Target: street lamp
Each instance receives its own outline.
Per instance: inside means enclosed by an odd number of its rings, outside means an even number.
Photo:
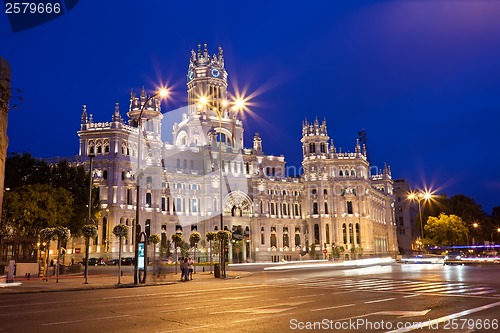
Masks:
[[[93,160],[95,156],[94,152],[89,152],[88,156],[89,158],[90,163],[89,170],[89,200],[88,209],[88,223],[90,226],[91,222],[91,217],[92,197],[93,175]],[[88,267],[89,251],[89,247],[88,245],[90,241],[89,239],[86,245],[85,263],[85,267],[84,274],[85,280],[84,284],[88,284]]]
[[[424,232],[422,215],[421,206],[421,201],[424,200],[426,201],[431,199],[432,198],[432,194],[431,193],[426,191],[427,192],[410,192],[407,197],[409,201],[417,201],[418,203],[419,215],[421,234],[421,238],[423,242],[424,236]]]
[[[474,236],[478,235],[477,234],[477,229],[479,228],[479,224],[478,222],[474,222],[473,221],[472,226],[474,230]],[[472,240],[473,245],[475,245],[476,241],[475,237],[473,237]]]
[[[244,109],[245,105],[245,100],[241,98],[237,99],[232,103],[225,99],[222,102],[220,108],[215,105],[209,105],[209,102],[206,96],[200,96],[197,106],[198,110],[202,109],[208,105],[210,109],[216,113],[218,118],[219,124],[219,131],[218,135],[219,141],[219,174],[220,206],[220,231],[224,230],[223,215],[223,194],[222,155],[222,117],[225,111],[230,110],[236,111]],[[221,262],[222,276],[226,278],[225,259],[225,240],[220,248]],[[217,131],[213,130],[214,137],[217,138]]]
[[[148,97],[142,105],[139,113],[138,120],[138,138],[137,161],[136,184],[136,206],[135,229],[135,252],[134,275],[134,284],[138,284],[139,279],[138,272],[139,244],[141,236],[139,217],[140,217],[139,209],[140,201],[140,170],[141,148],[142,115],[148,102],[157,96],[163,98],[167,97],[168,93],[167,89],[161,89],[149,97]],[[144,273],[144,278],[142,283],[146,283],[147,263],[147,258],[145,258]]]
[[[497,227],[496,229],[491,232],[491,239],[490,237],[491,243],[493,243],[493,234],[496,230],[497,233],[500,233],[500,227]]]

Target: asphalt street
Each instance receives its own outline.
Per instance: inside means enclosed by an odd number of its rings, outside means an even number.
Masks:
[[[217,330],[245,332],[476,332],[498,332],[500,323],[500,266],[451,266],[414,264],[408,265],[390,264],[346,269],[324,266],[301,268],[244,266],[245,270],[253,270],[253,275],[238,279],[212,279],[149,287],[34,293],[13,295],[3,294],[0,299],[0,331],[11,332],[181,332],[213,332]]]

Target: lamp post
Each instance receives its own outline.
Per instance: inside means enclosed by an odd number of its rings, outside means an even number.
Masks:
[[[500,233],[500,227],[497,227],[496,229],[491,232],[491,236],[490,240],[493,245],[493,234],[496,230],[497,233]]]
[[[478,227],[479,227],[479,223],[478,222],[474,222],[473,221],[472,226],[474,230],[474,234],[472,238],[472,245],[475,245],[476,241],[475,236],[476,236]]]
[[[89,206],[88,213],[88,223],[90,226],[91,222],[91,217],[92,197],[93,175],[93,160],[95,156],[94,152],[89,152],[88,156],[89,158],[90,163],[89,170],[89,201],[88,208]],[[84,274],[85,280],[84,284],[88,284],[88,267],[89,251],[89,247],[87,243],[86,245],[85,262],[85,267]],[[87,241],[90,242],[90,240]]]
[[[136,184],[136,206],[135,229],[135,251],[134,274],[134,284],[138,285],[139,279],[138,261],[139,253],[139,244],[141,236],[140,225],[140,220],[139,222],[140,215],[139,211],[140,199],[140,172],[141,168],[140,164],[141,158],[141,145],[142,119],[142,115],[148,102],[157,96],[159,96],[163,98],[167,96],[168,92],[166,89],[161,89],[161,90],[148,97],[142,105],[139,114],[137,123],[138,125],[138,138],[137,161]],[[144,284],[146,280],[147,264],[147,258],[145,258],[144,273]]]
[[[411,201],[417,201],[418,203],[419,216],[421,233],[421,241],[423,245],[424,233],[423,222],[421,206],[421,202],[422,200],[426,200],[426,201],[432,198],[432,194],[429,192],[410,192],[408,195],[408,199]]]
[[[224,230],[223,213],[223,180],[222,167],[223,163],[222,158],[222,117],[225,111],[230,110],[243,109],[244,105],[244,99],[237,99],[230,108],[230,104],[227,100],[223,100],[220,108],[214,105],[209,108],[216,113],[218,118],[219,124],[219,133],[218,131],[219,139],[219,194],[220,198],[219,202],[220,214],[220,230]],[[220,247],[221,265],[222,272],[221,276],[226,277],[225,258],[225,240]],[[197,106],[198,110],[200,110],[209,103],[205,96],[202,96],[199,101]],[[217,131],[214,132],[215,138],[217,138]]]

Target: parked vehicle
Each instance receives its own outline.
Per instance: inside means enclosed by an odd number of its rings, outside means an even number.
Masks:
[[[88,260],[88,264],[89,266],[106,265],[106,263],[103,258],[89,258]],[[84,259],[80,262],[78,263],[81,265],[85,265],[85,259]]]
[[[121,259],[121,264],[124,265],[134,265],[135,261],[133,257],[126,257]]]
[[[107,261],[106,264],[109,265],[118,265],[119,263],[119,259],[111,259]]]

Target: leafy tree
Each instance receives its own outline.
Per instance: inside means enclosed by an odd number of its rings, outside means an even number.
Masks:
[[[36,184],[32,185],[25,185],[6,192],[4,198],[4,207],[2,215],[3,224],[8,226],[16,236],[29,237],[38,237],[39,233],[43,228],[59,226],[69,226],[72,216],[72,212],[73,200],[69,191],[63,188],[55,188],[48,184]]]
[[[62,244],[68,240],[70,236],[70,230],[67,228],[62,226],[58,226],[54,228],[54,234],[57,238],[57,254],[58,252],[56,267],[56,283],[58,282],[59,278],[59,270],[60,264],[61,250]]]
[[[199,232],[195,231],[194,231],[190,233],[189,239],[191,244],[194,244],[195,249],[194,252],[194,259],[193,257],[194,262],[196,262],[197,246],[201,239],[201,235]],[[195,268],[193,269],[196,269],[196,265]],[[196,273],[196,271],[193,272]]]
[[[93,224],[87,224],[82,227],[81,232],[85,239],[86,252],[85,253],[85,274],[84,272],[85,280],[85,284],[87,284],[88,274],[88,263],[89,253],[90,239],[96,237],[98,232],[97,226]]]
[[[213,256],[213,248],[212,246],[213,242],[216,238],[217,234],[214,232],[207,232],[205,236],[206,236],[206,240],[209,242],[210,254],[210,274],[212,274]]]
[[[182,233],[178,233],[180,232],[173,234],[171,237],[174,244],[175,251],[176,255],[175,268],[175,274],[177,274],[178,255],[178,253],[177,248],[181,246],[183,242],[183,237]]]
[[[160,235],[156,234],[151,234],[148,238],[148,242],[149,244],[153,244],[153,278],[154,280],[156,269],[156,257],[155,259],[156,251],[156,244],[158,244],[159,243],[161,239]]]
[[[113,229],[113,234],[117,237],[119,238],[119,257],[118,262],[119,266],[118,275],[118,284],[121,284],[121,262],[122,246],[122,242],[123,238],[128,236],[129,232],[129,228],[127,225],[121,224],[117,224]]]
[[[14,192],[18,189],[29,185],[44,184],[48,185],[54,188],[63,188],[67,190],[66,196],[72,198],[72,204],[68,206],[68,223],[61,224],[68,227],[73,236],[79,236],[82,228],[88,221],[89,183],[89,174],[85,172],[84,165],[73,166],[64,161],[51,165],[41,160],[37,160],[30,155],[26,154],[13,154],[8,157],[6,161],[5,179],[5,187],[11,190],[7,192]],[[98,191],[93,191],[91,220],[96,221],[99,216],[99,212],[100,204],[98,195]],[[4,204],[4,209],[8,209],[12,202],[8,202]],[[28,202],[22,202],[18,205],[28,205]],[[11,225],[11,228],[15,229],[17,225]],[[56,225],[62,220],[55,220]],[[15,231],[16,234],[23,233]]]
[[[468,235],[468,228],[462,219],[455,215],[447,215],[442,213],[437,217],[429,217],[425,226],[426,238],[428,238],[428,243],[434,245],[455,245],[464,244]]]
[[[39,233],[40,235],[41,241],[46,241],[46,252],[47,254],[50,249],[50,242],[56,238],[56,234],[55,229],[54,227],[47,227],[42,229],[41,229]],[[49,257],[47,256],[45,264],[45,279],[47,282],[48,278],[48,275]]]

